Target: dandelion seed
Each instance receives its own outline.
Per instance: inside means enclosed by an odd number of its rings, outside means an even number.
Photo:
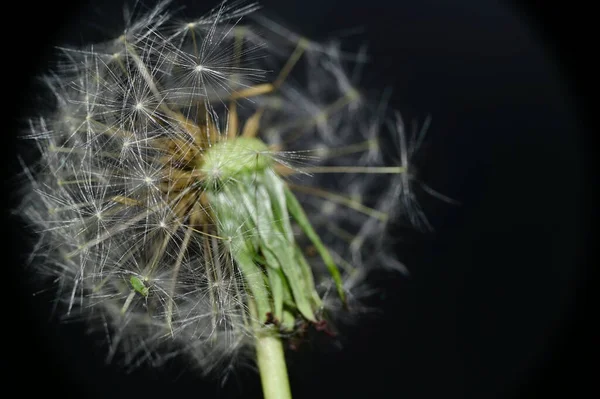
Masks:
[[[168,25],[172,17],[164,1],[144,15],[132,16],[122,36],[80,49],[61,49],[65,57],[46,81],[57,102],[55,108],[31,122],[27,138],[34,140],[42,155],[38,163],[25,169],[31,188],[21,211],[40,236],[33,259],[57,281],[68,313],[90,314],[90,324],[107,333],[110,360],[120,355],[125,364],[159,363],[177,354],[188,355],[203,373],[225,374],[237,360],[253,353],[259,366],[266,399],[290,397],[282,345],[295,345],[306,324],[328,333],[360,307],[363,280],[376,266],[405,271],[386,246],[386,225],[403,205],[408,220],[418,225],[428,225],[413,191],[412,157],[423,136],[407,138],[400,118],[387,117],[387,93],[375,107],[358,88],[355,71],[363,67],[364,56],[351,58],[336,42],[317,44],[261,17],[247,24],[242,17],[258,8],[257,4],[222,3],[204,18]],[[399,136],[398,163],[390,163],[381,153],[380,137],[393,134]],[[306,76],[290,81],[303,62],[308,66]]]

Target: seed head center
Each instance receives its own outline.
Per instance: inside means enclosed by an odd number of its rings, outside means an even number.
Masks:
[[[272,162],[267,145],[259,139],[253,138],[238,137],[238,138],[218,143],[207,149],[202,158],[202,163],[199,168],[207,175],[217,179],[228,179],[243,174],[253,173],[261,171],[270,166]]]

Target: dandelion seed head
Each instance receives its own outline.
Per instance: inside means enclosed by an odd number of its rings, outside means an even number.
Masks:
[[[41,274],[48,274],[58,287],[58,295],[70,315],[87,316],[90,325],[106,331],[109,347],[108,360],[119,358],[133,367],[146,361],[156,365],[183,353],[203,371],[220,373],[252,353],[255,337],[251,319],[276,324],[283,337],[300,336],[299,325],[349,320],[369,291],[363,283],[371,270],[384,267],[405,273],[405,267],[393,256],[387,226],[398,215],[418,226],[428,226],[413,189],[412,159],[422,140],[422,133],[408,136],[399,115],[388,116],[386,101],[372,102],[360,89],[356,69],[362,66],[364,56],[351,56],[337,40],[319,45],[260,16],[249,23],[242,18],[259,7],[255,3],[239,4],[224,2],[200,19],[176,22],[165,1],[129,21],[120,37],[80,48],[61,48],[61,61],[45,81],[56,102],[40,117],[32,118],[27,136],[39,148],[40,160],[24,169],[30,187],[20,210],[40,239],[32,256]],[[380,137],[396,136],[395,164],[384,156]],[[251,303],[257,306],[258,315],[250,313]]]

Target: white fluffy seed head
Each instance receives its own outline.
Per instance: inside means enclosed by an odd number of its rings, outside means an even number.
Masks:
[[[258,155],[269,158],[266,168],[287,181],[340,270],[350,311],[360,309],[360,286],[370,269],[387,266],[404,272],[404,268],[389,251],[385,225],[402,210],[415,225],[427,226],[411,190],[410,162],[419,140],[407,141],[400,118],[388,120],[385,100],[374,103],[363,97],[350,76],[364,61],[350,61],[337,42],[318,44],[284,31],[282,27],[259,17],[260,26],[245,25],[241,17],[258,9],[256,4],[234,5],[223,3],[205,17],[175,24],[164,1],[145,14],[131,21],[120,38],[77,49],[62,48],[63,58],[56,71],[44,78],[55,99],[55,107],[31,120],[29,138],[34,139],[42,154],[38,163],[25,167],[30,186],[21,211],[40,238],[34,255],[40,268],[57,280],[67,313],[88,315],[92,326],[110,326],[110,359],[116,354],[132,365],[146,360],[157,364],[180,352],[195,360],[204,372],[222,372],[232,362],[252,352],[254,333],[249,323],[247,278],[236,264],[236,244],[259,234],[254,215],[242,213],[225,221],[215,218],[206,195],[230,181],[240,181],[231,168],[215,159],[206,167],[205,154],[240,135],[258,138],[268,148]],[[308,239],[294,225],[295,239],[310,266],[322,300],[317,317],[335,320],[349,311],[343,307],[330,274]],[[398,164],[390,164],[382,157],[380,140],[387,135],[399,135]],[[297,63],[306,65],[304,76],[297,76]],[[223,156],[222,162],[236,162],[235,157]]]

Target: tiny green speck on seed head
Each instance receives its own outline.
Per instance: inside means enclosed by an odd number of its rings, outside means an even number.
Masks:
[[[134,290],[142,295],[142,296],[147,297],[149,292],[148,287],[145,286],[141,279],[136,276],[132,276],[130,279],[130,282]]]

